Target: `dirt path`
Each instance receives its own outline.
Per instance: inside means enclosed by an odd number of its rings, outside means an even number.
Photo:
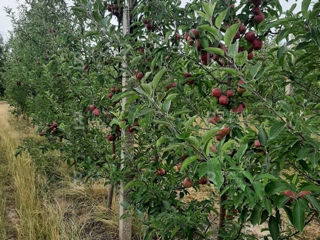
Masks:
[[[12,185],[12,176],[10,176],[8,168],[8,160],[6,156],[6,150],[7,133],[10,131],[15,137],[17,134],[12,128],[9,123],[10,114],[9,110],[9,106],[6,102],[2,101],[0,103],[0,193],[2,198],[1,201],[1,213],[2,213],[0,217],[2,221],[0,228],[1,238],[11,240],[18,239],[17,228],[19,222],[19,218],[16,209],[14,195],[14,189]]]

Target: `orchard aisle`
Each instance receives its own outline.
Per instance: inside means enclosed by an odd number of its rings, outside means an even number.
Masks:
[[[0,104],[0,239],[17,239],[17,228],[19,220],[16,209],[14,195],[14,189],[12,183],[12,177],[9,173],[9,167],[7,155],[8,155],[8,151],[12,150],[14,146],[10,149],[6,149],[9,147],[10,140],[16,139],[19,137],[16,133],[11,127],[9,123],[9,119],[10,115],[9,110],[9,105],[5,102],[1,101]],[[11,138],[9,141],[9,137]]]

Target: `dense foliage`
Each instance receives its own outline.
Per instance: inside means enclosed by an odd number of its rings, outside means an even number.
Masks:
[[[243,230],[250,224],[255,225],[267,222],[271,239],[282,239],[302,231],[306,223],[318,216],[320,187],[319,166],[319,120],[320,4],[304,0],[300,12],[293,14],[295,6],[283,13],[280,1],[242,0],[239,4],[224,0],[210,1],[193,0],[183,8],[178,0],[147,0],[133,1],[130,35],[122,35],[122,21],[124,1],[77,0],[70,9],[63,0],[49,1],[32,0],[22,8],[21,17],[14,21],[14,33],[7,45],[9,50],[6,57],[4,78],[7,98],[18,112],[30,116],[39,127],[39,134],[49,139],[52,147],[61,150],[84,178],[104,179],[110,183],[128,182],[129,202],[125,204],[142,224],[142,233],[145,239],[207,239],[214,234],[219,234],[219,239],[254,239]],[[184,200],[191,187],[201,192],[206,184],[211,191],[204,200]],[[288,218],[294,228],[280,225],[284,218]],[[218,226],[212,224],[211,218],[219,214]],[[128,86],[122,86],[122,78],[127,77]],[[121,138],[121,131],[127,133],[129,140]],[[121,107],[121,99],[126,99],[124,112]],[[120,158],[120,149],[125,151],[125,158]]]

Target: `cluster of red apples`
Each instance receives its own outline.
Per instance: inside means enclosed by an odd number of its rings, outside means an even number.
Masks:
[[[55,134],[57,132],[58,124],[57,122],[52,122],[54,123],[49,124],[51,123],[46,123],[46,127],[39,133],[39,136],[43,136],[49,132],[51,134]]]
[[[118,5],[116,4],[109,5],[108,3],[107,7],[107,11],[112,13],[112,15],[118,16],[119,12],[118,9]]]

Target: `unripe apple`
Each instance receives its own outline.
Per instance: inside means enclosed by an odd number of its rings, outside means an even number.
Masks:
[[[311,192],[309,191],[301,191],[298,195],[299,197],[304,199],[305,197],[305,195],[311,195]]]
[[[245,34],[245,38],[247,41],[252,43],[256,38],[255,35],[255,33],[251,31]]]
[[[208,177],[206,176],[205,178],[204,176],[199,179],[199,183],[202,185],[204,185],[208,183]]]
[[[254,16],[254,18],[255,22],[259,24],[260,23],[265,20],[265,16],[262,12],[260,13],[259,14]]]
[[[231,97],[235,96],[234,95],[234,94],[233,90],[229,89],[228,91],[227,89],[226,95],[228,98]]]
[[[263,43],[262,40],[257,38],[258,39],[255,39],[252,43],[252,48],[255,50],[259,50],[263,47]]]
[[[216,88],[212,89],[211,95],[214,97],[219,98],[222,94],[222,92],[220,88]]]
[[[222,105],[228,105],[229,101],[228,97],[224,95],[221,95],[219,98],[219,104]]]
[[[192,74],[186,72],[185,74],[184,72],[184,77],[187,78],[192,77]]]
[[[210,117],[209,122],[213,124],[217,124],[220,120],[220,119],[219,115],[215,115],[215,116]]]
[[[248,58],[248,60],[252,60],[254,57],[254,52],[253,51],[249,53],[248,54],[247,60]]]
[[[143,78],[144,74],[141,72],[139,72],[136,74],[136,78],[139,80],[141,80]]]
[[[185,188],[189,188],[193,186],[193,182],[187,177],[186,177],[183,182],[184,183],[182,183]]]
[[[195,39],[198,39],[199,37],[199,31],[196,29],[192,29],[191,31],[193,34]]]
[[[242,23],[239,28],[239,30],[240,34],[244,34],[246,32],[246,28]]]
[[[98,109],[94,109],[92,112],[94,116],[99,116],[100,114],[100,110]]]
[[[164,176],[166,172],[163,168],[161,168],[157,170],[157,175],[162,176]]]
[[[254,146],[255,148],[259,148],[263,146],[261,145],[259,140],[255,140],[254,142]]]

